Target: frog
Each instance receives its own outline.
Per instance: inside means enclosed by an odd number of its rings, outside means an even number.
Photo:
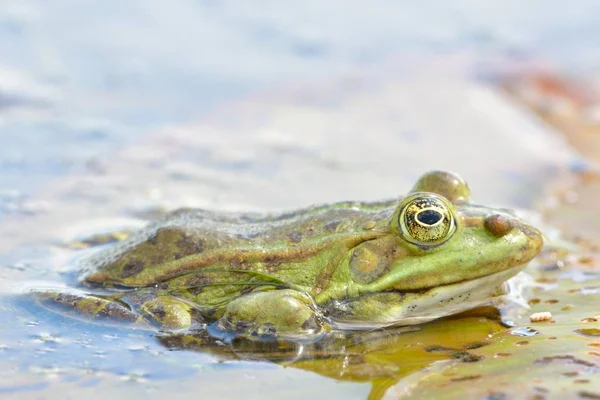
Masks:
[[[472,204],[470,187],[461,176],[452,172],[435,170],[423,174],[405,196],[378,202],[350,201],[314,206],[290,212],[275,213],[222,212],[189,208],[176,210],[108,248],[98,251],[83,262],[83,273],[77,288],[33,290],[36,300],[46,308],[97,323],[126,323],[164,333],[206,329],[252,338],[304,339],[317,337],[333,330],[358,330],[415,325],[462,312],[489,302],[505,294],[505,282],[518,273],[539,253],[543,245],[541,232],[517,216],[512,210]]]

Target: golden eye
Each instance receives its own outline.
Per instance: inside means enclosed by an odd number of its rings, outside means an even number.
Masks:
[[[405,199],[398,214],[398,226],[403,237],[408,241],[414,244],[424,247],[431,247],[439,245],[450,239],[456,230],[456,222],[452,207],[444,197],[431,193],[416,193]]]

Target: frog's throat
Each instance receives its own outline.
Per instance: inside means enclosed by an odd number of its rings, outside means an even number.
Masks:
[[[414,325],[423,323],[446,316],[458,313],[480,306],[496,302],[500,296],[506,295],[506,281],[520,272],[528,263],[524,263],[489,275],[469,280],[465,280],[416,292],[402,292],[400,301],[394,304],[389,305],[387,312],[383,315],[368,321],[360,319],[352,320],[338,320],[334,319],[330,322],[332,326],[338,329],[370,329],[391,326]]]

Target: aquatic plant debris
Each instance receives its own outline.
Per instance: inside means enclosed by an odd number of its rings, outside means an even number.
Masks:
[[[531,314],[529,318],[531,322],[535,322],[548,321],[552,319],[552,315],[550,312],[546,311],[541,311],[543,312],[539,312]]]
[[[490,392],[504,398],[517,398],[530,397],[543,398],[550,397],[554,398],[571,397],[585,390],[585,396],[600,396],[600,352],[594,350],[600,347],[600,324],[596,321],[591,321],[588,316],[596,315],[600,299],[591,299],[580,291],[582,283],[563,278],[556,278],[558,285],[552,289],[534,288],[532,296],[540,300],[531,305],[532,316],[539,312],[543,316],[550,314],[553,320],[544,319],[534,330],[528,327],[518,327],[498,332],[491,336],[489,345],[472,351],[483,359],[477,365],[478,385],[471,385],[468,380],[457,380],[452,378],[472,376],[472,371],[468,364],[456,363],[443,366],[434,373],[421,372],[402,380],[388,390],[387,396],[403,398],[438,398],[442,399],[465,398],[488,398]],[[533,266],[528,270],[538,278],[554,278],[559,272],[540,271]],[[566,270],[597,270],[600,265],[568,264]],[[554,257],[555,253],[547,250],[537,262],[544,263],[545,259]],[[570,307],[565,308],[562,303],[568,303]]]

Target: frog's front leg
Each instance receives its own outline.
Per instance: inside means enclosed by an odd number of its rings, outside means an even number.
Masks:
[[[233,331],[243,336],[258,337],[303,338],[320,334],[330,329],[318,311],[312,299],[308,294],[289,289],[253,293],[242,296],[234,300],[227,305],[222,316],[217,323],[217,328],[222,330]]]
[[[201,318],[189,304],[169,295],[162,295],[152,288],[148,288],[114,295],[97,295],[79,291],[61,291],[51,290],[37,291],[31,292],[39,304],[50,310],[67,316],[92,322],[105,323],[125,323],[147,329],[181,329],[193,327],[194,324],[201,322]]]

